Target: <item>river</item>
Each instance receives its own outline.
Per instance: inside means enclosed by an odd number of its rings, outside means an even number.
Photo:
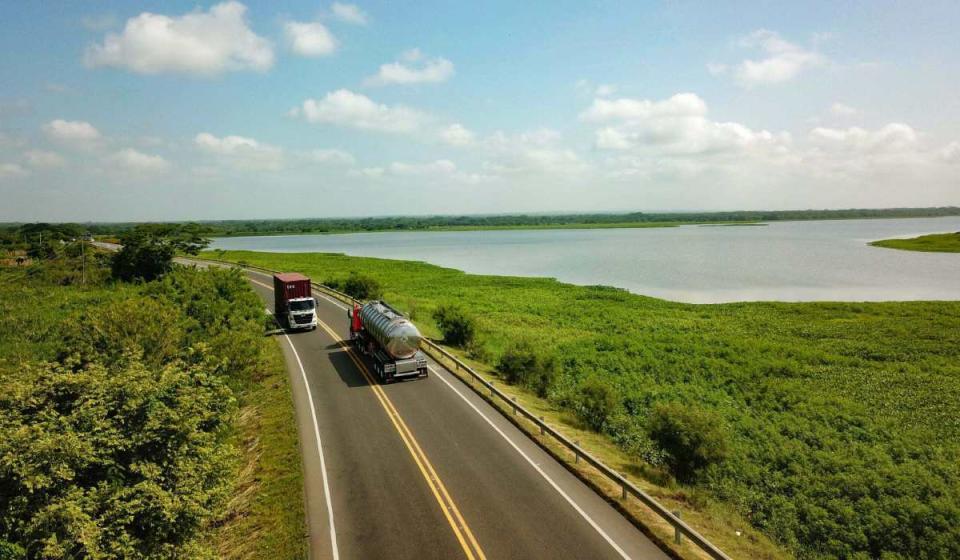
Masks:
[[[302,235],[217,238],[210,248],[279,252],[331,252],[351,255],[422,261],[479,274],[553,277],[572,284],[617,286],[638,294],[691,303],[712,303],[761,300],[810,301],[960,300],[960,254],[911,252],[868,246],[868,241],[896,237],[909,237],[929,233],[960,231],[960,217],[941,218],[772,222],[764,226],[686,226],[667,228],[569,230],[511,230],[439,232],[388,232],[324,235]]]

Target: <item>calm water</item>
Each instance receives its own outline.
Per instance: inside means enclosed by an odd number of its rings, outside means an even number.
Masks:
[[[627,229],[377,233],[224,238],[213,241],[212,248],[281,252],[337,252],[352,255],[424,261],[469,272],[486,274],[553,277],[562,281],[582,285],[602,284],[625,288],[633,292],[672,300],[699,303],[765,300],[801,301],[824,300],[960,300],[960,254],[922,253],[870,247],[866,243],[872,240],[960,230],[960,217],[920,219],[775,222],[765,226],[737,227],[684,226],[673,228]]]

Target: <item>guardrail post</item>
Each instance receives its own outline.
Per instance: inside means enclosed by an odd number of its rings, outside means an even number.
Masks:
[[[490,395],[491,397],[494,396],[494,382],[492,381],[489,382],[490,390]]]
[[[540,426],[540,435],[544,435],[545,434],[544,417],[545,416],[539,416],[539,419],[541,423]]]
[[[622,500],[626,500],[628,496],[627,486],[625,482],[621,484],[621,498]]]
[[[516,415],[517,413],[517,400],[516,396],[514,396],[510,398],[512,402],[513,414]]]
[[[674,538],[675,544],[679,545],[682,544],[682,534],[680,530],[679,525],[675,525],[675,534]],[[681,512],[678,510],[672,513],[679,519],[681,516]]]
[[[574,452],[575,456],[575,464],[578,464],[580,459],[579,451],[575,450]],[[575,440],[574,443],[578,449],[580,444],[579,440]]]

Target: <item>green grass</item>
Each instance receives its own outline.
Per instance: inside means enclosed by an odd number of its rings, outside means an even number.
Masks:
[[[906,239],[890,239],[871,242],[870,245],[894,249],[927,252],[956,252],[960,253],[960,232],[948,233],[925,235],[914,238]]]
[[[577,287],[546,279],[471,275],[422,263],[322,254],[276,254],[235,251],[215,254],[222,258],[276,269],[300,271],[319,281],[345,278],[351,271],[375,277],[385,287],[385,299],[409,313],[428,336],[439,335],[430,315],[439,304],[457,303],[477,319],[482,340],[481,361],[491,365],[513,340],[526,339],[556,356],[562,370],[547,397],[558,408],[572,413],[581,382],[597,376],[616,389],[620,407],[605,432],[621,451],[647,466],[638,470],[656,481],[663,470],[644,430],[648,413],[657,402],[677,401],[708,410],[720,418],[733,450],[727,462],[707,470],[690,491],[736,512],[755,527],[801,558],[869,557],[932,558],[960,555],[960,382],[960,302],[842,303],[746,303],[699,305],[675,303],[604,287]]]
[[[224,518],[211,533],[210,539],[220,559],[301,560],[305,553],[303,494],[303,475],[292,396],[281,350],[275,340],[269,340],[265,346],[267,355],[262,373],[240,396],[241,404],[236,442],[243,454],[235,491]]]
[[[305,552],[303,496],[303,479],[293,404],[282,354],[274,339],[254,338],[258,365],[254,374],[233,384],[239,407],[228,442],[236,454],[234,489],[222,513],[205,531],[204,541],[215,551],[218,558],[301,560]],[[56,359],[57,349],[61,347],[60,328],[63,320],[80,312],[106,308],[127,297],[134,296],[151,287],[116,283],[87,286],[60,286],[49,283],[49,271],[38,266],[18,268],[0,267],[0,377],[0,391],[5,387],[5,373],[29,363]],[[249,289],[244,282],[240,288]]]

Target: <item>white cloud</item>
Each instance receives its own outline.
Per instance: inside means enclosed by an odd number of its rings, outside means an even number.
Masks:
[[[107,163],[113,166],[118,166],[120,170],[138,174],[146,174],[164,172],[171,166],[163,157],[156,155],[152,155],[143,153],[131,148],[127,148],[113,153],[107,157]]]
[[[694,93],[679,93],[663,101],[656,102],[648,100],[640,100],[628,98],[622,98],[613,100],[601,99],[595,99],[590,107],[580,115],[582,121],[596,123],[624,120],[639,120],[662,117],[678,117],[701,116],[705,115],[707,111],[705,102]]]
[[[833,116],[843,118],[855,116],[858,112],[857,108],[838,102],[834,102],[830,108],[830,112]]]
[[[714,76],[720,76],[725,74],[728,70],[728,65],[720,63],[707,63],[707,69],[710,74]]]
[[[960,142],[954,140],[939,151],[938,155],[942,161],[949,163],[960,163]]]
[[[442,57],[427,58],[417,49],[411,49],[401,55],[401,61],[394,62],[381,65],[377,74],[369,77],[365,81],[366,85],[380,86],[395,84],[405,85],[423,83],[438,83],[447,81],[454,73],[454,66],[452,62]]]
[[[307,153],[307,157],[312,161],[319,163],[325,163],[341,165],[351,165],[355,163],[355,159],[353,155],[345,151],[337,149],[315,149]]]
[[[232,135],[222,137],[218,137],[206,132],[201,132],[194,137],[194,143],[202,151],[219,156],[233,166],[249,169],[266,170],[278,170],[284,167],[284,157],[283,150],[278,147],[262,143],[252,138]]]
[[[20,165],[15,163],[0,163],[0,179],[9,178],[20,178],[29,175],[29,171],[25,169]]]
[[[425,117],[418,111],[402,106],[390,106],[377,103],[365,96],[344,89],[328,93],[323,99],[308,99],[304,101],[298,111],[292,114],[300,116],[312,123],[326,123],[362,129],[397,133],[415,131],[420,127]]]
[[[64,158],[58,154],[54,152],[38,150],[31,150],[24,153],[24,156],[29,166],[36,168],[49,168],[60,167],[65,164]]]
[[[51,138],[58,141],[76,144],[88,144],[96,141],[101,138],[101,134],[94,126],[87,122],[83,121],[68,121],[60,119],[56,119],[44,125],[43,128],[44,132]]]
[[[432,182],[461,183],[475,184],[492,178],[482,174],[468,173],[461,171],[454,162],[444,159],[439,159],[431,162],[419,163],[412,163],[395,161],[384,167],[373,167],[365,168],[351,172],[351,175],[378,179],[386,177],[414,178],[420,181]]]
[[[336,50],[338,43],[336,39],[324,25],[318,22],[289,22],[284,25],[284,32],[288,45],[293,52],[302,56],[311,57],[317,57],[331,54]]]
[[[464,146],[472,144],[475,139],[475,134],[470,130],[458,123],[454,123],[443,129],[440,133],[440,137],[442,141],[450,145],[457,146]]]
[[[450,160],[438,160],[429,163],[417,164],[398,162],[393,162],[388,167],[389,172],[395,175],[417,176],[442,174],[441,175],[453,174],[457,169],[456,165]]]
[[[661,101],[624,98],[612,100],[595,99],[592,105],[579,116],[583,122],[607,125],[595,131],[596,147],[606,150],[650,149],[676,154],[706,154],[748,149],[778,149],[789,143],[789,135],[783,134],[776,135],[766,130],[755,131],[739,123],[713,121],[707,118],[707,104],[694,93],[681,93]]]
[[[845,129],[837,129],[821,127],[814,128],[810,133],[809,138],[813,145],[835,153],[842,152],[881,153],[902,152],[914,150],[918,147],[918,134],[909,126],[902,123],[890,123],[875,131],[871,131],[856,127],[852,127]]]
[[[101,44],[90,45],[85,54],[85,63],[89,66],[107,66],[127,69],[142,74],[173,72],[201,75],[213,75],[228,71],[251,69],[264,72],[273,65],[274,55],[271,43],[251,30],[246,21],[246,6],[234,0],[214,5],[208,12],[195,11],[176,17],[146,12],[128,20],[122,32],[108,34]]]
[[[606,97],[614,94],[617,90],[616,86],[609,84],[599,84],[595,90],[595,95],[599,97]]]
[[[806,70],[825,64],[827,59],[819,53],[789,42],[780,37],[776,32],[760,29],[742,38],[737,43],[744,48],[758,49],[764,53],[763,58],[744,60],[732,68],[732,74],[739,84],[748,88],[758,86],[777,84],[793,80]],[[724,64],[708,64],[708,70],[715,75],[725,74],[728,69]]]
[[[353,4],[334,2],[331,7],[332,14],[337,19],[344,22],[359,25],[366,25],[368,22],[367,14],[357,6]]]
[[[561,136],[559,132],[546,128],[542,128],[513,134],[507,134],[499,130],[480,141],[480,147],[488,158],[484,166],[489,172],[499,174],[550,175],[573,175],[583,173],[589,169],[589,165],[580,158],[577,153],[561,145]]]

